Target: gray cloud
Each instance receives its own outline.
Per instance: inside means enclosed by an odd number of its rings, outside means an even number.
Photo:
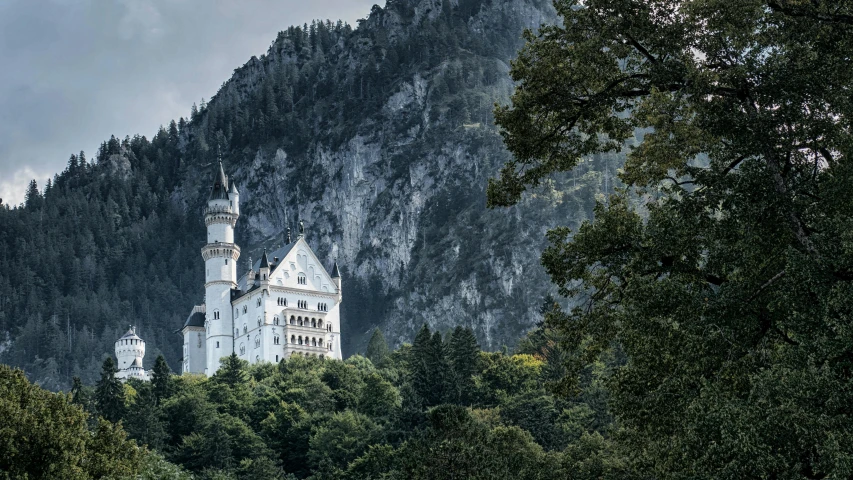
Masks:
[[[265,52],[280,30],[316,19],[341,19],[352,24],[366,16],[375,0],[243,0],[230,2],[202,0],[10,0],[0,3],[0,180],[0,199],[9,204],[21,203],[26,185],[33,177],[41,184],[64,167],[70,154],[84,149],[91,158],[100,143],[113,134],[120,137],[137,133],[152,136],[161,124],[188,114],[192,103],[212,96],[233,71],[251,57]]]

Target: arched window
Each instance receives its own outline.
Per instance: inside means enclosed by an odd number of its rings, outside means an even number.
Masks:
[[[324,320],[320,319],[318,321],[318,328],[323,328],[323,321]]]
[[[301,336],[299,336],[298,339],[298,344],[301,345],[303,344],[303,341]]]
[[[261,306],[261,302],[262,302],[261,298],[259,297],[256,302],[257,307],[260,307]]]
[[[274,318],[274,325],[279,325],[279,318],[280,317],[276,316]]]
[[[244,305],[242,311],[245,314],[247,311],[247,305]]]
[[[240,347],[240,355],[244,355],[245,353],[245,345],[241,344]]]
[[[292,316],[290,318],[290,323],[291,325],[295,325],[295,318],[296,317]]]
[[[307,279],[304,273],[299,273],[297,276],[297,283],[301,285],[307,285]]]
[[[261,319],[259,316],[257,320],[258,327],[260,327],[262,322],[261,323]]]
[[[292,335],[291,338],[290,342],[291,344],[295,344],[296,343],[296,339],[294,335]]]
[[[323,345],[323,340],[321,337],[318,341],[318,346],[322,347]]]
[[[312,338],[312,346],[316,347],[317,346],[317,342],[316,338]]]
[[[244,324],[243,327],[243,332],[244,334],[247,333],[248,329],[246,324]]]
[[[255,341],[255,348],[259,348],[260,346],[260,337],[258,336],[256,336]]]
[[[297,321],[299,326],[303,326],[303,320],[301,316],[299,317],[298,317]]]
[[[218,320],[220,318],[218,310],[214,310],[213,315],[214,320]]]
[[[311,320],[312,327],[316,328],[317,326],[316,320],[317,319],[313,318]]]
[[[256,362],[257,364],[260,360],[259,356],[256,355]]]
[[[280,338],[277,334],[275,337],[274,335],[274,343],[275,345],[279,345],[280,343]]]

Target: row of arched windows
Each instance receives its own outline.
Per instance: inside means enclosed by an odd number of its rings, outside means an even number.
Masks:
[[[277,304],[280,306],[287,306],[287,299],[283,297],[279,297],[277,300]]]
[[[292,335],[290,341],[291,344],[304,345],[308,346],[321,347],[323,346],[323,338],[318,339],[315,337],[305,337]]]
[[[292,315],[290,318],[289,323],[290,325],[294,325],[317,328],[323,328],[323,319],[311,318],[305,317],[304,320],[302,316],[297,317]]]
[[[318,311],[328,312],[328,307],[326,303],[318,303],[318,308],[317,306]]]

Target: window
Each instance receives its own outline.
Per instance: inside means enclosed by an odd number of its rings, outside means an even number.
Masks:
[[[295,344],[296,342],[294,334],[293,336],[292,334],[290,342],[291,344]]]
[[[256,303],[259,308],[261,305],[261,299],[260,297],[258,298]]]
[[[218,310],[214,310],[213,314],[213,318],[216,320],[218,320],[220,318]]]
[[[245,323],[243,326],[243,332],[244,334],[247,333],[248,329],[247,330],[247,326]]]
[[[300,335],[297,340],[299,345],[302,345],[303,343],[302,337]]]
[[[239,336],[239,329],[236,329],[235,327],[235,332],[234,334],[235,338]]]
[[[298,303],[298,308],[303,309],[307,309],[307,301],[303,300],[299,300]]]
[[[279,360],[279,355],[276,355],[276,361],[278,364]]]
[[[219,343],[221,342],[217,341],[216,344],[216,348],[219,348],[220,347]]]
[[[280,343],[280,338],[277,334],[275,337],[274,335],[274,343],[275,345],[279,345]]]
[[[290,322],[288,322],[292,325],[295,325],[295,317],[293,316],[290,317]]]
[[[274,319],[274,325],[279,325],[279,317],[275,316]]]
[[[316,338],[312,338],[312,346],[316,347],[317,346],[317,342]]]
[[[244,305],[242,310],[244,314],[247,313],[247,307],[248,306]]]
[[[260,360],[259,356],[257,356],[256,354],[256,358],[255,359],[257,364]]]
[[[318,340],[318,344],[321,348],[323,346],[323,342],[322,338]]]
[[[299,326],[303,326],[303,322],[302,317],[298,317],[297,321]]]
[[[255,348],[259,348],[260,346],[260,337],[258,336],[256,336],[255,341]]]
[[[306,276],[302,273],[299,273],[297,277],[297,283],[301,285],[307,285],[307,280]]]
[[[328,311],[328,307],[327,304],[323,303],[318,303],[317,310],[325,312]]]
[[[240,355],[244,355],[245,353],[245,347],[242,343],[240,346]]]
[[[316,325],[316,320],[317,319],[313,318],[311,320],[311,326],[315,328],[316,328],[317,324]]]
[[[323,323],[322,319],[319,319],[318,322],[318,328],[323,328]]]
[[[225,259],[225,265],[228,265],[228,259]]]
[[[257,320],[258,327],[262,326],[261,325],[261,319],[259,316]]]

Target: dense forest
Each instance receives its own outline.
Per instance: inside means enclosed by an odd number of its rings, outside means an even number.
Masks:
[[[213,99],[192,107],[188,116],[164,125],[153,137],[110,138],[92,155],[74,153],[63,171],[44,184],[32,182],[23,205],[0,207],[0,361],[23,368],[30,378],[49,389],[68,389],[73,375],[94,383],[104,357],[112,352],[115,339],[132,323],[148,343],[147,369],[160,352],[171,366],[178,366],[181,339],[174,332],[203,295],[200,250],[205,238],[201,213],[219,152],[243,199],[236,238],[245,259],[283,241],[286,229],[305,219],[308,240],[324,262],[341,264],[346,293],[342,308],[344,354],[362,352],[374,327],[380,324],[394,346],[406,341],[425,322],[444,331],[460,324],[471,327],[486,350],[514,345],[533,325],[538,305],[551,289],[537,258],[547,228],[567,219],[576,225],[591,215],[597,193],[613,190],[622,155],[596,155],[574,173],[509,212],[490,211],[485,206],[485,183],[509,157],[493,124],[493,102],[507,100],[512,87],[507,64],[521,45],[522,28],[555,18],[548,0],[515,0],[511,2],[400,0],[375,9],[354,29],[343,23],[320,21],[282,31],[267,53],[238,68]]]
[[[571,472],[586,471],[580,478],[594,479],[615,468],[606,460],[588,455],[601,449],[610,422],[602,380],[617,358],[588,370],[584,394],[570,401],[548,393],[546,386],[561,375],[561,365],[547,359],[561,357],[548,329],[538,329],[523,341],[515,354],[481,351],[471,330],[460,327],[445,335],[422,328],[412,342],[392,352],[378,329],[373,333],[365,356],[357,355],[341,361],[295,356],[276,365],[265,363],[250,366],[235,356],[225,358],[214,377],[172,375],[161,356],[153,369],[151,382],[131,380],[124,384],[114,378],[115,367],[111,358],[104,362],[101,379],[92,387],[77,381],[70,395],[42,393],[78,421],[88,412],[92,430],[103,436],[64,457],[49,451],[50,445],[71,440],[85,422],[56,434],[27,439],[27,449],[12,449],[0,441],[0,471],[38,476],[50,473],[68,478],[101,478],[105,467],[71,476],[76,461],[113,454],[112,475],[118,478],[232,479],[417,479],[440,478],[489,479],[497,478],[564,479]],[[8,403],[0,403],[0,430],[22,434],[35,414],[21,422]],[[23,381],[5,366],[0,372],[0,399],[22,397]],[[115,443],[110,451],[102,452],[106,442]]]

